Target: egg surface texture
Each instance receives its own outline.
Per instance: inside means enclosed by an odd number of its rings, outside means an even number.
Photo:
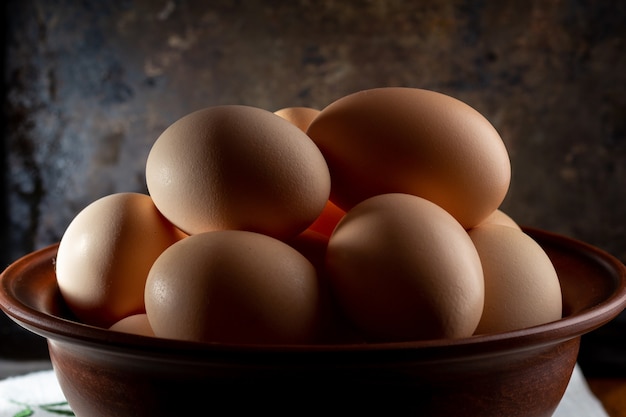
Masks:
[[[346,213],[331,236],[327,247],[326,263],[331,285],[338,302],[348,316],[363,332],[368,341],[404,341],[443,338],[456,338],[470,336],[474,331],[481,317],[484,299],[484,285],[480,260],[473,244],[464,228],[447,212],[430,201],[413,195],[394,193],[375,196],[360,203]]]
[[[170,247],[155,262],[149,274],[145,291],[146,312],[152,328],[157,337],[204,342],[269,344],[276,343],[309,343],[315,340],[320,318],[320,293],[315,267],[299,252],[281,241],[262,234],[244,231],[228,230],[207,232],[191,236]]]
[[[153,144],[146,163],[146,179],[149,192],[160,211],[173,223],[188,234],[227,229],[248,230],[279,238],[292,237],[307,228],[322,212],[330,193],[330,176],[325,160],[317,147],[304,132],[288,121],[268,111],[254,107],[235,105],[223,105],[199,110],[180,119],[167,128]]]
[[[366,198],[385,193],[406,193],[426,198],[447,210],[466,228],[476,225],[499,207],[508,190],[511,174],[510,161],[504,143],[495,129],[481,114],[468,105],[452,97],[432,91],[413,88],[389,87],[361,91],[341,98],[324,108],[312,122],[307,132],[325,156],[332,176],[331,200],[341,208],[347,210]]]
[[[91,203],[75,216],[61,238],[56,259],[56,276],[60,291],[69,308],[82,322],[107,328],[117,321],[130,315],[144,312],[144,287],[151,265],[165,249],[186,236],[161,215],[147,195],[135,193],[118,193],[103,197]]]
[[[556,271],[551,261],[543,249],[532,238],[522,231],[508,226],[493,224],[485,224],[472,229],[469,234],[477,249],[483,266],[485,283],[485,305],[483,315],[475,333],[482,334],[509,331],[542,324],[560,319],[562,315],[562,297],[560,285]]]
[[[327,201],[325,206],[322,212],[319,216],[309,227],[308,229],[325,234],[329,236],[336,225],[345,212],[330,201]],[[288,107],[275,111],[274,113],[289,121],[305,132],[306,132],[310,124],[320,112],[319,110],[307,107]]]

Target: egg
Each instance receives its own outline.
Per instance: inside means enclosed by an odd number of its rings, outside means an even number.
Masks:
[[[192,341],[250,344],[288,344],[313,343],[316,339],[322,312],[319,284],[315,267],[302,254],[282,241],[259,233],[235,230],[225,230],[195,234],[171,246],[159,256],[150,270],[145,289],[146,312],[153,331],[157,337]]]
[[[303,131],[306,132],[309,126],[312,121],[320,112],[319,110],[307,107],[286,107],[273,112],[277,115],[292,123],[293,124]]]
[[[325,264],[326,252],[329,240],[329,235],[324,234],[308,229],[300,234],[285,242],[302,254],[313,264],[316,269],[319,282],[320,298],[321,302],[319,327],[317,341],[319,343],[335,344],[336,343],[362,343],[364,340],[358,331],[345,316],[339,307],[330,289],[329,277],[326,271]]]
[[[410,194],[392,193],[371,197],[353,207],[340,221],[329,240],[326,257],[326,266],[333,292],[345,313],[362,332],[367,341],[389,342],[444,338],[458,338],[472,335],[481,317],[484,299],[484,283],[479,256],[465,229],[448,212],[428,200]]]
[[[143,313],[139,314],[135,314],[124,318],[113,324],[109,329],[115,331],[146,336],[154,336],[154,333],[151,327],[147,318],[147,314]]]
[[[146,164],[146,180],[149,192],[159,210],[173,223],[188,234],[219,230],[247,230],[283,239],[297,235],[311,224],[323,210],[330,194],[330,175],[324,158],[318,148],[304,132],[288,121],[266,110],[243,105],[222,105],[202,109],[182,117],[167,128],[157,139],[150,150]]]
[[[332,201],[327,201],[322,212],[308,229],[329,236],[340,219],[345,213],[345,211],[336,206]],[[273,112],[286,120],[287,120],[303,131],[306,132],[311,123],[320,112],[319,110],[307,107],[287,107]]]
[[[498,209],[493,212],[485,219],[478,225],[491,224],[497,224],[506,226],[521,230],[521,228],[517,222],[502,210]]]
[[[560,319],[562,315],[562,297],[560,285],[556,271],[550,259],[541,246],[523,231],[508,226],[495,224],[486,224],[475,227],[468,232],[479,254],[483,268],[485,283],[485,300],[484,311],[476,331],[477,335],[515,330],[546,323]]]
[[[308,259],[314,266],[319,271],[323,273],[324,269],[326,251],[329,239],[329,235],[324,234],[310,229],[307,229],[298,235],[284,242],[295,249]]]
[[[116,193],[101,198],[91,203],[77,214],[66,229],[61,239],[55,261],[55,269],[60,292],[69,308],[84,323],[107,328],[117,321],[130,315],[144,312],[144,287],[151,265],[165,249],[186,236],[163,217],[156,208],[148,195],[136,193]]]
[[[321,110],[306,132],[318,146],[326,159],[332,178],[331,200],[341,208],[347,210],[367,198],[384,193],[408,193],[427,199],[447,210],[466,228],[475,226],[500,206],[508,190],[511,173],[509,156],[503,141],[491,123],[472,107],[454,98],[437,92],[415,88],[389,87],[361,91],[340,98]]]
[[[322,212],[314,222],[306,229],[317,232],[327,236],[330,236],[338,223],[345,214],[345,211],[336,206],[333,202],[329,200],[326,204]]]

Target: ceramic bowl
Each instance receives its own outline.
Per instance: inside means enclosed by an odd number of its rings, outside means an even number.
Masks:
[[[269,411],[273,415],[323,413],[410,414],[422,416],[523,416],[528,417],[551,416],[563,395],[577,359],[581,336],[605,324],[619,314],[626,305],[626,267],[614,257],[588,244],[540,230],[525,229],[546,251],[556,266],[563,292],[563,319],[551,323],[510,332],[459,339],[376,344],[288,346],[244,346],[196,343],[152,338],[115,332],[82,324],[73,319],[63,302],[56,283],[54,271],[56,245],[31,253],[12,264],[1,275],[0,304],[5,313],[20,325],[47,339],[51,358],[58,380],[71,407],[79,417],[119,416],[172,416],[221,414],[225,410],[232,415]]]

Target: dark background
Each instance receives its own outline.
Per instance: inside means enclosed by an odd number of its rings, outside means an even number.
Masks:
[[[586,241],[626,261],[626,2],[581,0],[487,1],[266,1],[125,0],[107,1],[13,0],[4,3],[3,106],[4,132],[1,151],[0,260],[2,266],[33,250],[58,241],[73,216],[91,201],[116,191],[145,191],[144,162],[153,140],[172,122],[195,109],[217,104],[246,104],[273,110],[288,106],[322,107],[348,93],[372,87],[405,86],[433,89],[457,97],[483,113],[498,129],[509,150],[513,168],[512,185],[502,209],[521,224],[538,227]],[[598,336],[605,351],[586,370],[622,367],[626,375],[626,331],[621,317]],[[24,336],[7,321],[3,328],[5,341]],[[14,344],[4,342],[3,354],[17,354]]]

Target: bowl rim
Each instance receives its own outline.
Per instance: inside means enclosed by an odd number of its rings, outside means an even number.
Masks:
[[[48,259],[52,266],[59,243],[36,250],[14,261],[0,275],[0,309],[20,326],[51,341],[82,345],[100,349],[134,352],[140,351],[165,356],[175,353],[190,357],[212,355],[236,355],[240,352],[262,354],[331,354],[346,355],[363,354],[370,355],[374,352],[394,352],[398,354],[418,351],[424,356],[447,357],[460,353],[464,355],[492,355],[512,350],[517,351],[555,344],[578,337],[605,324],[617,316],[626,306],[626,266],[612,255],[603,250],[582,241],[551,232],[531,227],[522,227],[523,231],[536,239],[570,249],[594,259],[608,270],[614,271],[618,280],[615,290],[610,297],[591,307],[553,322],[511,331],[460,338],[378,343],[325,344],[293,345],[205,343],[157,338],[113,331],[85,324],[49,314],[38,310],[17,298],[13,290],[14,281],[22,279],[18,272],[29,266],[32,261]]]

